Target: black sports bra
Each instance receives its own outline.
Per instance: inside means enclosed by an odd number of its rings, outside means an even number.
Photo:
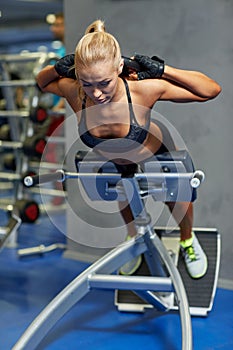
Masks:
[[[78,126],[80,138],[85,145],[91,148],[95,148],[101,150],[113,152],[120,152],[124,150],[126,151],[132,149],[138,144],[142,144],[145,140],[147,136],[150,122],[150,118],[148,118],[145,126],[140,126],[137,121],[134,114],[131,97],[127,81],[123,79],[125,85],[127,96],[129,108],[130,116],[130,125],[128,134],[123,138],[100,138],[95,136],[91,134],[87,128],[86,123],[86,95],[82,102],[82,109],[81,118]]]

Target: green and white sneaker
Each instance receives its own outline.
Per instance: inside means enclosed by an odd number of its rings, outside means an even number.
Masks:
[[[120,269],[119,273],[122,275],[132,275],[137,271],[140,266],[142,262],[142,257],[143,256],[139,255],[123,265]],[[126,242],[127,241],[131,239],[133,238],[128,235],[126,238]]]
[[[132,275],[137,271],[141,264],[142,262],[142,258],[140,254],[139,256],[134,258],[125,264],[120,268],[120,274],[123,275]]]
[[[208,262],[207,263],[207,258],[202,248],[199,243],[197,238],[193,232],[192,233],[192,237],[189,239],[180,242],[181,251],[186,265],[187,270],[190,276],[195,279],[200,278],[204,276],[207,270]]]

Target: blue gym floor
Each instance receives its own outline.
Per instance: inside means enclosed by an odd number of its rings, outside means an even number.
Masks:
[[[0,254],[0,350],[10,350],[20,336],[38,314],[58,292],[62,290],[70,281],[86,268],[87,264],[77,261],[63,258],[61,249],[41,255],[19,258],[17,254],[17,249],[34,246],[41,244],[48,245],[59,242],[65,244],[65,237],[55,228],[47,217],[43,217],[35,224],[24,224],[20,227],[17,248],[4,248]],[[125,350],[155,349],[160,350],[181,350],[180,320],[178,314],[158,314],[154,309],[149,309],[144,313],[120,313],[114,305],[114,291],[92,291],[65,315],[48,334],[37,348],[39,350],[75,350],[79,349],[86,350]],[[207,350],[214,349],[233,350],[233,291],[217,289],[214,305],[212,310],[207,317],[192,317],[194,350]]]

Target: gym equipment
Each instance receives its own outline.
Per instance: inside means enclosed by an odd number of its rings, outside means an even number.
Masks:
[[[13,213],[18,216],[23,223],[33,223],[39,218],[40,214],[40,210],[39,206],[35,200],[28,199],[22,198],[23,199],[18,199],[13,203],[10,204],[1,202],[0,204],[0,208],[5,210],[9,215],[11,217]]]
[[[155,227],[154,229],[161,239],[164,245],[171,254],[174,261],[182,277],[182,279],[186,292],[189,305],[190,315],[197,316],[206,317],[212,309],[217,285],[218,276],[220,261],[220,236],[218,232],[215,228],[193,228],[193,229],[208,258],[208,269],[206,275],[199,279],[192,279],[187,272],[183,259],[179,250],[179,231],[174,228],[169,228]],[[130,312],[144,312],[154,306],[146,302],[140,298],[131,291],[119,290],[115,290],[115,304],[119,311]],[[170,310],[178,311],[178,305],[173,293],[163,298],[169,303]],[[135,274],[139,276],[143,275],[146,276],[151,274],[145,261],[143,263]]]
[[[33,123],[42,124],[44,123],[48,116],[46,109],[41,107],[36,107],[38,108],[31,108],[29,116],[30,119]]]
[[[0,172],[0,179],[9,181],[13,182],[16,181],[20,181],[24,186],[24,181],[23,181],[25,176],[30,175],[32,176],[37,174],[33,171],[28,170],[21,175],[17,173],[9,172],[10,173],[4,172]]]
[[[33,223],[39,218],[40,214],[40,210],[39,206],[36,201],[25,199],[19,199],[13,204],[6,204],[4,208],[0,203],[1,209],[6,210],[9,215],[9,219],[7,225],[4,227],[0,227],[0,251],[8,241],[14,232],[15,234],[17,230],[20,227],[21,223]]]
[[[66,247],[66,245],[61,243],[56,243],[48,246],[43,245],[43,244],[38,246],[27,248],[19,249],[18,252],[17,251],[19,257],[22,257],[30,255],[38,255],[36,254],[42,255],[42,254],[50,252],[57,249],[65,249]]]
[[[33,156],[38,157],[38,156],[42,156],[44,150],[46,146],[46,142],[47,142],[45,137],[39,134],[34,134],[36,135],[29,136],[25,138],[24,142],[10,141],[12,142],[6,141],[0,141],[0,146],[4,149],[18,149],[22,150],[25,155],[33,157]]]
[[[15,203],[14,207],[18,210],[18,214],[23,223],[33,223],[38,219],[40,214],[40,210],[38,205],[36,201],[32,200],[24,199],[18,199]]]
[[[91,200],[119,201],[128,199],[135,221],[135,225],[138,233],[136,237],[121,244],[94,263],[76,278],[61,292],[54,298],[32,323],[11,350],[33,350],[56,323],[70,308],[80,300],[92,289],[107,289],[131,291],[149,304],[161,311],[168,311],[172,309],[165,297],[174,294],[180,317],[182,334],[182,350],[192,350],[192,330],[189,306],[186,292],[179,272],[174,263],[174,258],[165,247],[157,232],[152,226],[150,216],[145,207],[144,199],[151,195],[155,200],[170,201],[188,201],[193,200],[193,193],[200,185],[204,178],[203,171],[194,171],[193,167],[187,169],[187,164],[191,164],[190,159],[186,151],[182,151],[180,155],[176,152],[162,155],[158,158],[154,157],[144,165],[144,172],[138,172],[126,175],[118,172],[115,166],[112,162],[87,156],[82,160],[79,154],[76,160],[78,173],[71,173],[59,170],[52,174],[46,174],[39,176],[25,178],[25,186],[31,186],[48,181],[63,181],[67,179],[79,179],[85,191]],[[143,254],[150,272],[150,276],[122,276],[116,274],[120,267],[139,254]],[[176,158],[173,162],[167,159]]]
[[[12,234],[12,232],[17,231],[17,230],[21,224],[21,220],[17,215],[13,213],[9,220],[7,225],[4,227],[0,227],[0,251],[8,241],[8,240]]]
[[[3,124],[0,128],[0,140],[10,141],[11,140],[10,129],[9,125],[7,124]]]
[[[9,212],[8,208],[18,207],[20,220],[23,222],[34,222],[39,214],[39,207],[32,197],[35,194],[24,187],[22,180],[22,176],[32,168],[29,163],[32,160],[37,161],[37,168],[42,155],[48,140],[45,136],[43,131],[44,123],[49,115],[44,99],[44,105],[42,106],[41,98],[43,94],[38,88],[35,77],[40,70],[45,66],[49,64],[53,64],[58,58],[55,53],[28,52],[18,54],[0,55],[0,72],[1,76],[0,87],[4,101],[4,110],[0,110],[0,118],[4,118],[5,124],[0,129],[0,148],[1,166],[0,179],[4,187],[7,181],[8,192],[6,198],[1,198],[0,204],[0,208]],[[2,228],[2,232],[9,231],[7,223],[6,228]],[[53,192],[52,196],[58,196],[58,194]],[[10,190],[11,198],[7,197]],[[10,238],[16,242],[15,237]],[[11,230],[15,234],[17,230]]]

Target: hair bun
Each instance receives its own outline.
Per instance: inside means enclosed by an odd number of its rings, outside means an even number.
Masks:
[[[85,34],[96,32],[105,32],[106,30],[104,23],[102,20],[97,20],[95,21],[88,26],[85,32]]]

